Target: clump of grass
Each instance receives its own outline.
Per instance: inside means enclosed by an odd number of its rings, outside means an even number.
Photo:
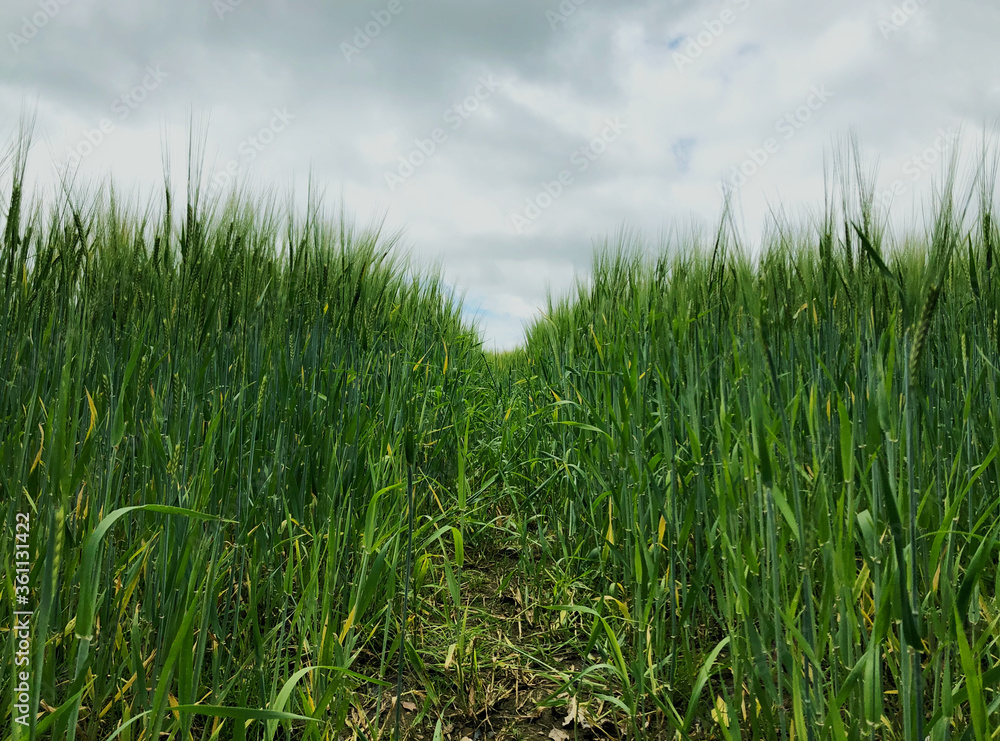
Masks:
[[[620,708],[635,734],[700,734],[729,738],[923,738],[968,730],[970,737],[1000,722],[1000,654],[991,628],[1000,612],[996,586],[996,445],[992,422],[1000,412],[992,389],[997,364],[992,318],[1000,301],[992,281],[992,188],[979,188],[980,216],[967,220],[965,207],[953,205],[954,169],[946,179],[931,230],[892,252],[884,215],[874,206],[872,182],[857,156],[838,161],[856,177],[811,230],[776,221],[760,256],[751,257],[724,223],[710,251],[667,245],[653,258],[627,233],[596,256],[589,282],[557,302],[529,329],[526,353],[533,375],[516,389],[528,423],[520,478],[544,483],[523,500],[524,516],[546,525],[538,537],[552,564],[576,587],[554,601],[594,606],[594,621],[574,624],[582,646],[605,657],[580,675],[629,702]],[[551,587],[538,577],[538,600]]]
[[[48,210],[26,197],[23,178],[27,147],[15,150],[15,172],[0,245],[0,356],[6,369],[0,392],[0,500],[6,524],[21,510],[32,514],[35,597],[31,702],[51,708],[30,730],[39,737],[132,738],[169,733],[185,738],[272,738],[280,721],[288,732],[321,739],[342,731],[353,706],[368,714],[371,688],[390,684],[395,672],[377,657],[390,652],[405,623],[402,574],[407,538],[406,452],[416,474],[412,537],[420,556],[447,512],[428,502],[424,482],[451,468],[455,450],[454,419],[465,412],[466,375],[482,365],[478,338],[462,321],[460,304],[436,274],[410,269],[381,228],[359,229],[312,204],[304,219],[282,215],[269,197],[201,203],[193,186],[179,222],[170,190],[161,206],[138,208],[109,187],[81,196],[68,193]],[[0,621],[10,625],[11,601],[2,601]],[[3,662],[0,684],[6,688],[11,663]],[[11,526],[0,537],[5,552],[11,544]]]

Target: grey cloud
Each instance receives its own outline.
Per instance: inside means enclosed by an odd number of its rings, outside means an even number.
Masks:
[[[890,180],[900,177],[905,159],[933,143],[937,129],[965,121],[970,136],[1000,115],[1000,88],[992,76],[1000,57],[992,38],[1000,8],[987,0],[921,0],[920,9],[886,36],[881,24],[902,0],[807,4],[784,0],[398,0],[401,10],[348,62],[341,47],[394,0],[336,3],[315,0],[40,0],[60,8],[16,54],[9,40],[41,6],[39,0],[10,0],[0,8],[0,116],[9,131],[25,100],[38,99],[40,130],[58,154],[107,116],[113,100],[140,82],[147,65],[162,65],[170,77],[83,164],[95,174],[113,168],[156,184],[160,139],[183,140],[191,114],[211,113],[209,171],[236,158],[238,144],[265,126],[274,107],[287,107],[297,119],[240,174],[263,183],[299,183],[309,171],[360,216],[387,213],[391,226],[404,228],[415,256],[440,261],[448,278],[483,309],[483,330],[509,344],[544,299],[546,284],[563,291],[575,272],[585,276],[595,242],[627,223],[650,235],[689,218],[710,226],[719,211],[718,179],[774,131],[775,120],[797,107],[812,85],[828,85],[837,94],[740,190],[740,206],[751,234],[758,230],[776,197],[795,205],[821,200],[823,160],[837,139],[853,129]],[[602,120],[620,114],[631,127],[520,236],[512,230],[509,218],[565,167],[571,155],[600,131]],[[387,188],[384,174],[441,124],[446,108],[474,92],[478,77],[493,74],[511,85],[489,98],[396,189]],[[737,2],[741,10],[690,65],[679,71],[673,55]],[[560,5],[573,11],[553,24]]]

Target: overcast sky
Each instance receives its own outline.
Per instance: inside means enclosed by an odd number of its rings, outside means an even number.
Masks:
[[[206,179],[223,187],[233,177],[304,193],[310,169],[334,206],[341,196],[361,224],[383,214],[390,226],[405,229],[404,245],[420,260],[439,263],[492,345],[511,347],[544,304],[547,291],[562,293],[588,271],[594,244],[626,225],[648,236],[650,246],[670,227],[711,226],[720,215],[722,181],[737,185],[739,217],[750,242],[758,238],[769,208],[801,214],[822,204],[824,163],[838,142],[854,130],[871,161],[879,163],[879,192],[897,191],[896,208],[905,212],[926,199],[940,166],[938,152],[961,126],[963,146],[974,150],[1000,113],[999,5],[993,0],[844,0],[834,3],[769,0],[395,0],[328,2],[317,0],[5,0],[0,11],[0,123],[9,138],[27,101],[39,114],[32,168],[36,183],[52,185],[56,165],[79,162],[81,174],[152,188],[162,181],[162,145],[169,145],[182,175],[191,112],[208,120]]]

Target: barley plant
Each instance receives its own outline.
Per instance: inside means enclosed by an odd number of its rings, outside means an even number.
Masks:
[[[893,239],[859,157],[837,159],[823,212],[799,225],[775,217],[759,253],[742,245],[728,210],[712,238],[675,238],[654,251],[626,230],[597,248],[591,274],[571,295],[553,299],[515,352],[485,353],[457,298],[435,271],[411,265],[380,227],[358,228],[312,199],[304,216],[250,191],[210,201],[200,193],[195,162],[183,204],[168,187],[146,207],[106,185],[84,190],[69,182],[50,200],[26,193],[27,139],[11,148],[0,247],[0,552],[12,553],[17,512],[32,516],[32,715],[28,728],[13,721],[15,634],[7,630],[0,679],[4,739],[302,739],[461,738],[457,717],[483,725],[530,674],[534,707],[571,707],[563,730],[575,738],[718,739],[1000,739],[1000,509],[997,430],[1000,425],[1000,288],[991,155],[964,191],[953,166],[941,183],[924,231]],[[496,738],[545,738],[551,729],[525,719],[502,728]],[[0,627],[13,623],[14,579],[5,570]]]
[[[577,687],[614,697],[632,735],[727,738],[999,738],[1000,636],[997,437],[1000,352],[994,264],[997,239],[992,203],[994,169],[980,168],[979,208],[958,196],[954,167],[945,179],[926,236],[907,240],[890,256],[884,216],[873,210],[871,181],[858,163],[838,162],[852,176],[839,194],[831,185],[825,211],[809,229],[775,220],[762,255],[751,260],[724,224],[710,244],[678,245],[651,259],[627,232],[595,258],[592,281],[550,309],[531,329],[523,357],[531,378],[517,398],[527,423],[525,450],[513,463],[531,515],[543,525],[532,556],[565,573],[577,589],[554,595],[580,642],[601,661],[576,678]]]
[[[152,738],[164,731],[187,738],[273,738],[280,723],[320,738],[343,726],[353,692],[361,685],[391,684],[388,658],[400,627],[401,559],[407,542],[405,477],[407,436],[414,440],[415,464],[427,480],[446,475],[457,443],[451,431],[464,412],[465,375],[482,360],[474,334],[461,325],[458,303],[435,275],[411,274],[391,254],[393,240],[311,210],[303,223],[285,222],[271,201],[234,199],[210,211],[191,193],[178,220],[171,192],[166,191],[160,220],[125,204],[111,188],[79,200],[70,192],[50,212],[24,199],[24,148],[15,151],[14,179],[4,226],[0,320],[0,464],[4,522],[13,524],[15,509],[29,509],[35,519],[32,583],[37,585],[32,695],[48,709],[29,730],[37,738]],[[433,538],[444,514],[421,503],[423,515],[412,537],[420,547]],[[6,720],[13,662],[5,659],[0,670]],[[0,618],[8,625],[14,590],[8,578]],[[12,525],[0,536],[3,553],[11,552]]]

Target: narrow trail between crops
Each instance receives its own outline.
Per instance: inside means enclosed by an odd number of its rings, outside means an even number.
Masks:
[[[568,693],[555,694],[561,683],[583,668],[584,662],[571,648],[558,641],[558,626],[540,624],[552,614],[529,603],[516,552],[511,547],[470,554],[462,574],[461,608],[458,619],[463,624],[464,646],[442,634],[449,628],[426,618],[431,605],[423,604],[423,620],[411,622],[415,643],[427,646],[441,644],[441,656],[431,662],[424,658],[425,673],[408,674],[404,681],[402,722],[407,740],[433,741],[439,721],[443,741],[559,741],[620,738],[613,722],[596,723]],[[382,732],[393,728],[395,688],[386,688],[382,694]],[[350,721],[355,730],[370,727],[357,711]],[[375,701],[370,697],[370,708],[369,721],[374,719]],[[447,708],[441,716],[435,708],[443,706]]]

